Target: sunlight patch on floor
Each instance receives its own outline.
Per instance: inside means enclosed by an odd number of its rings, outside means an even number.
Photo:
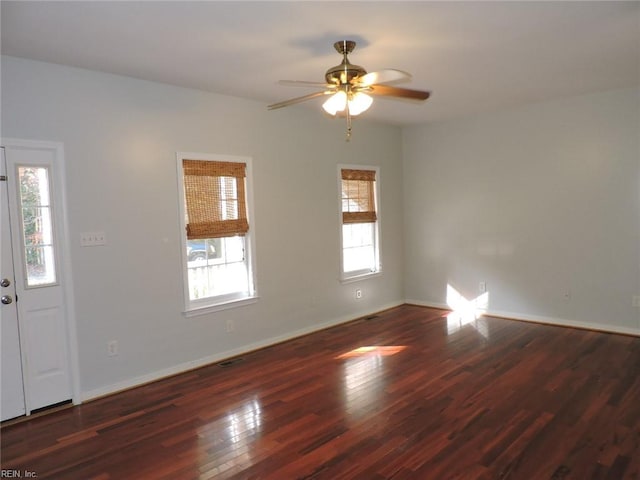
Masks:
[[[488,311],[489,299],[489,292],[485,292],[472,300],[468,300],[453,287],[449,283],[447,286],[447,305],[451,308],[452,312],[447,315],[447,334],[451,335],[457,332],[466,325],[470,325],[480,333],[484,338],[489,339],[489,333],[486,320],[480,318]]]
[[[398,353],[406,348],[406,346],[362,346],[350,351],[340,355],[335,358],[338,359],[344,359],[360,357],[379,356],[387,356],[394,355]]]

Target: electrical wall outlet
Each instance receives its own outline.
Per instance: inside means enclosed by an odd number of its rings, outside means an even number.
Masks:
[[[226,321],[226,332],[228,332],[229,333],[234,331],[234,321],[230,319]]]
[[[112,340],[108,342],[107,343],[107,355],[111,357],[116,356],[119,354],[119,345],[117,340]]]
[[[360,289],[356,289],[355,292],[355,298],[357,299],[361,299],[362,297],[362,290]]]
[[[486,282],[485,281],[481,281],[480,280],[478,289],[479,293],[485,293],[487,288]]]

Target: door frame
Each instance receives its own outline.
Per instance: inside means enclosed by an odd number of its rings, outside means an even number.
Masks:
[[[81,403],[79,375],[79,359],[73,281],[72,277],[70,239],[68,220],[66,174],[64,151],[64,144],[59,142],[19,139],[2,137],[1,144],[5,149],[16,148],[46,150],[52,152],[54,156],[51,181],[54,187],[53,191],[54,213],[56,221],[56,235],[59,246],[57,256],[60,284],[63,289],[63,298],[66,316],[64,324],[67,347],[68,367],[71,381],[72,401],[75,406]],[[23,380],[25,392],[25,400],[26,416],[30,415],[32,409],[29,392],[29,383],[26,377],[26,355],[25,346],[21,340]],[[22,332],[25,328],[24,320],[18,314],[18,325]],[[14,248],[14,257],[16,252]]]

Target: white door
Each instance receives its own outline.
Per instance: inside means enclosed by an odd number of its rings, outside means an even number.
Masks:
[[[6,171],[15,281],[16,302],[23,372],[26,413],[44,407],[72,399],[72,393],[68,345],[67,310],[65,303],[64,278],[61,260],[64,237],[62,202],[56,175],[57,157],[61,155],[60,150],[53,147],[23,144],[5,144]]]
[[[9,216],[8,195],[6,177],[6,164],[4,158],[4,148],[2,148],[0,156],[0,293],[2,301],[0,308],[1,366],[1,392],[0,415],[2,421],[25,414],[25,401],[23,383],[22,367],[16,298]]]

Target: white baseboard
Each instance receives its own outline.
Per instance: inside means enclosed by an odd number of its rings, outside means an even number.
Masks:
[[[632,328],[607,324],[584,322],[550,317],[526,314],[515,312],[510,312],[493,310],[489,310],[484,314],[488,316],[537,323],[599,331],[609,333],[615,333],[636,336],[640,336],[640,328]],[[405,303],[434,308],[450,310],[450,307],[445,304],[434,302],[427,302],[418,300],[406,299]]]
[[[451,310],[451,309],[446,303],[428,302],[420,300],[406,299],[405,298],[405,303],[408,304],[427,307],[447,310]]]
[[[87,401],[92,400],[109,395],[191,370],[244,354],[312,333],[355,320],[359,318],[402,305],[404,301],[399,301],[377,307],[376,309],[341,317],[305,328],[236,348],[177,365],[147,374],[81,393],[81,401]]]
[[[632,328],[607,324],[586,322],[548,317],[542,316],[500,311],[488,311],[485,315],[490,316],[545,324],[568,327],[599,331],[607,333],[626,334],[624,335],[640,336],[640,328]]]

